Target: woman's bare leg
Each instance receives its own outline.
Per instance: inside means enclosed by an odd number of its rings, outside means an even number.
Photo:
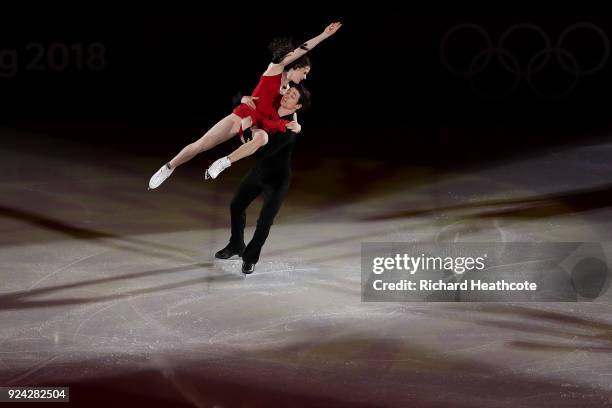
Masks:
[[[186,146],[168,163],[169,167],[173,169],[190,160],[198,154],[202,152],[210,149],[221,143],[230,139],[230,138],[238,133],[241,122],[241,118],[237,115],[232,113],[218,122],[210,129],[198,140]]]
[[[264,131],[259,129],[257,130],[253,130],[253,136],[252,140],[242,145],[237,149],[227,156],[232,164],[233,163],[243,158],[251,155],[257,151],[263,145],[267,144],[268,140],[268,134]]]
[[[229,155],[221,158],[212,163],[210,167],[206,170],[205,177],[207,179],[214,179],[227,168],[231,166],[232,163],[237,161],[256,152],[259,148],[267,143],[268,137],[267,133],[263,130],[255,129],[253,132],[253,138],[249,142],[245,143]]]

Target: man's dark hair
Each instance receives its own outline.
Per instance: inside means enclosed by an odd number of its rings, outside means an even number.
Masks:
[[[298,102],[301,106],[298,110],[299,111],[303,111],[311,106],[311,95],[310,93],[303,85],[299,84],[292,84],[291,87],[296,89],[299,92],[300,96]]]

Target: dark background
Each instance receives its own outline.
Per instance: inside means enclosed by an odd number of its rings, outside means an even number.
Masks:
[[[334,156],[401,157],[412,149],[437,149],[440,160],[453,160],[459,151],[492,157],[512,151],[579,141],[586,137],[606,135],[610,122],[611,69],[608,59],[596,74],[575,76],[564,71],[554,55],[530,78],[541,94],[530,87],[526,75],[519,77],[504,70],[494,52],[488,66],[483,65],[486,54],[473,58],[486,47],[483,38],[473,32],[458,31],[447,41],[448,61],[455,69],[484,68],[481,74],[472,77],[453,74],[441,61],[441,41],[455,24],[473,23],[486,30],[495,46],[502,33],[515,24],[530,23],[538,25],[550,37],[553,47],[563,30],[575,23],[588,22],[597,25],[608,38],[612,27],[612,18],[599,11],[564,10],[475,12],[465,9],[426,11],[396,7],[315,13],[307,4],[291,3],[270,14],[264,6],[247,10],[236,4],[232,10],[178,9],[143,10],[135,13],[112,10],[73,10],[59,18],[42,12],[13,27],[4,24],[2,50],[15,50],[20,65],[13,76],[0,78],[3,94],[3,122],[63,138],[74,138],[91,143],[111,144],[145,153],[176,150],[230,112],[236,92],[250,93],[269,61],[267,45],[274,36],[293,36],[298,43],[317,35],[330,21],[341,20],[344,24],[339,33],[312,51],[313,70],[304,84],[313,92],[313,107],[299,117],[309,142],[301,148]],[[593,31],[582,29],[573,31],[563,43],[565,63],[571,67],[570,52],[581,69],[589,70],[605,57],[604,40]],[[100,70],[77,65],[74,48],[68,54],[69,65],[58,70],[49,59],[54,42],[70,47],[99,43],[103,47],[105,64]],[[509,52],[524,72],[530,59],[545,46],[542,37],[531,29],[513,31],[504,45]],[[36,46],[43,50],[38,69],[31,68],[37,53]],[[505,93],[517,79],[515,91]],[[576,80],[573,90],[563,93]]]

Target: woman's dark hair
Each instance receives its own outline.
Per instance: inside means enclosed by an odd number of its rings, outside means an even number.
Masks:
[[[302,68],[307,67],[311,67],[312,65],[310,58],[306,55],[303,55],[303,56],[299,58],[291,63],[285,66],[285,70]]]
[[[297,111],[303,111],[310,107],[311,103],[311,95],[310,93],[303,85],[299,84],[292,84],[291,87],[296,89],[299,92],[300,96],[298,102],[301,106],[299,110]]]
[[[283,37],[277,37],[272,40],[268,47],[272,54],[272,63],[277,64],[281,62],[287,54],[295,50],[296,48],[291,38]],[[286,66],[285,70],[301,68],[306,67],[310,67],[311,63],[310,59],[305,55],[304,55]]]
[[[272,54],[272,62],[276,64],[280,63],[287,54],[295,49],[295,47],[291,38],[283,37],[277,37],[272,40],[268,47]]]

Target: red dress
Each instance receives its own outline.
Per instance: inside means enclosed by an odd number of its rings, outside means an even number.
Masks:
[[[264,130],[269,134],[286,131],[286,124],[290,122],[289,120],[280,119],[278,112],[282,96],[280,93],[280,89],[282,77],[282,73],[274,76],[262,76],[258,84],[251,95],[260,99],[254,101],[256,110],[245,104],[241,104],[232,111],[241,118],[251,117],[253,123],[252,126]]]

